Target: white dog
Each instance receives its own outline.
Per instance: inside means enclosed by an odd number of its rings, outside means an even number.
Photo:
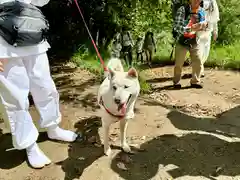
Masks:
[[[107,67],[108,71],[105,75],[105,79],[101,85],[98,92],[98,102],[101,108],[101,112],[102,124],[104,131],[104,151],[105,155],[110,156],[111,154],[111,149],[109,143],[109,129],[111,124],[120,121],[121,145],[122,149],[126,152],[130,152],[131,150],[129,146],[126,141],[126,132],[128,119],[134,118],[134,109],[135,103],[140,92],[140,88],[137,71],[132,67],[128,72],[124,72],[124,70],[121,61],[117,58],[111,58],[108,63]]]

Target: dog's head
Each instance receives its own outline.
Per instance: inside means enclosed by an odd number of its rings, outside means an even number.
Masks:
[[[138,96],[140,89],[139,87],[138,74],[135,68],[131,68],[128,72],[120,72],[109,69],[110,91],[111,93],[112,101],[117,110],[123,114],[125,114],[127,110],[129,104]]]

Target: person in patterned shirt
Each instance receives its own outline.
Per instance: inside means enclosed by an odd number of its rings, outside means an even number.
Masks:
[[[181,78],[182,69],[185,59],[187,51],[189,51],[192,63],[192,77],[190,83],[192,88],[202,88],[203,86],[200,80],[200,76],[202,65],[199,49],[199,46],[196,40],[196,32],[204,30],[207,26],[205,19],[205,14],[204,10],[200,6],[201,0],[189,0],[189,2],[186,6],[182,6],[177,10],[173,25],[173,29],[176,34],[175,38],[176,42],[175,53],[175,62],[173,82],[175,88],[181,88],[180,80]]]

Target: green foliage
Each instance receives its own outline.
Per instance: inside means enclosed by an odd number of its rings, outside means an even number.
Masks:
[[[132,32],[134,39],[138,36],[144,36],[147,30],[153,31],[157,42],[157,52],[154,58],[155,62],[170,64],[169,57],[172,49],[171,44],[173,40],[171,32],[172,30],[171,4],[172,0],[91,0],[78,0],[93,37],[95,40],[97,31],[100,31],[99,40],[99,48],[106,61],[108,55],[107,50],[117,27],[127,26]],[[50,22],[51,28],[51,35],[49,40],[52,46],[53,51],[66,55],[66,51],[70,51],[69,58],[73,55],[72,59],[81,67],[89,70],[100,75],[103,73],[99,62],[81,18],[74,3],[69,5],[68,1],[51,0],[48,7],[43,9]],[[240,4],[238,0],[218,0],[220,12],[219,35],[218,41],[212,47],[209,59],[206,65],[224,67],[236,69],[240,69],[240,56],[238,52],[240,47]],[[149,91],[151,88],[145,81],[142,74],[140,79],[143,90]]]
[[[237,42],[235,41],[239,41],[240,37],[240,4],[238,0],[222,0],[218,2],[220,11],[220,15],[219,32],[219,41],[218,39],[219,44],[233,44]]]
[[[83,48],[79,49],[79,52],[74,55],[71,60],[81,68],[86,70],[97,75],[99,77],[99,81],[102,81],[103,79],[103,70],[101,66],[101,64],[96,56],[90,55],[87,48],[81,47]],[[137,70],[139,74],[139,78],[141,89],[141,93],[147,93],[151,91],[151,87],[146,81],[144,77],[145,76],[141,69],[137,68]],[[104,54],[103,52],[103,57],[108,57],[108,55],[106,51]],[[125,68],[126,71],[127,69],[127,67],[123,67]]]
[[[85,19],[89,27],[93,37],[96,38],[96,34],[99,29],[100,33],[99,47],[104,47],[100,50],[106,50],[113,36],[116,31],[116,27],[128,26],[131,30],[135,39],[138,35],[143,36],[147,30],[153,31],[158,45],[158,51],[157,56],[167,57],[171,50],[172,35],[171,33],[172,27],[171,6],[172,0],[115,0],[94,0],[90,1],[86,0],[78,0],[80,6],[84,14]],[[94,50],[90,48],[92,46],[86,30],[83,24],[81,17],[78,12],[74,2],[70,5],[68,1],[62,1],[52,0],[47,7],[43,9],[50,22],[51,28],[51,35],[49,40],[52,45],[52,50],[66,53],[66,49],[72,53],[78,52],[78,48],[82,45],[88,45],[90,52],[94,53]],[[240,39],[240,3],[236,0],[218,0],[218,3],[220,11],[219,36],[218,44],[233,44]]]
[[[240,70],[240,53],[238,53],[240,48],[240,42],[238,41],[237,43],[237,40],[234,44],[228,45],[214,45],[212,46],[210,54],[209,59],[206,63],[207,66],[213,67],[218,66],[216,67],[231,69],[236,70]]]

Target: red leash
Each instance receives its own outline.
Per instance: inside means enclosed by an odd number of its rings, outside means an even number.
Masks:
[[[106,67],[102,58],[95,43],[93,38],[88,27],[86,22],[85,21],[84,17],[82,13],[78,3],[77,0],[74,0],[76,5],[83,20],[85,26],[91,39],[93,45],[96,51],[97,55],[100,60],[101,63],[104,70],[104,71],[108,71],[107,67]]]

